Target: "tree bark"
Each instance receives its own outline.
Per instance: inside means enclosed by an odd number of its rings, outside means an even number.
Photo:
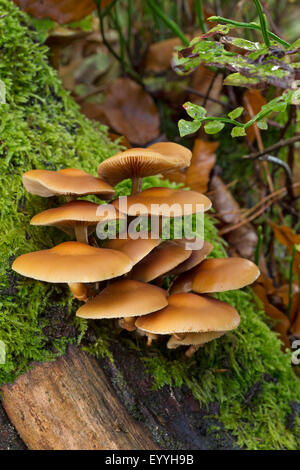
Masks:
[[[147,430],[138,422],[134,421],[119,401],[96,360],[74,347],[70,347],[67,354],[54,362],[50,363],[35,364],[31,370],[17,379],[14,384],[3,386],[3,405],[9,418],[30,450],[126,450],[159,449],[151,439]]]

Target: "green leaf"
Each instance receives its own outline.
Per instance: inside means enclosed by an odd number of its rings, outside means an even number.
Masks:
[[[229,117],[234,120],[235,119],[239,117],[243,112],[244,108],[242,107],[238,107],[236,108],[232,111],[229,114],[228,112],[228,117]]]
[[[245,131],[244,127],[235,126],[235,128],[234,126],[231,132],[231,136],[234,138],[237,137],[241,137],[246,135],[246,131]]]
[[[193,121],[188,121],[181,119],[180,121],[179,119],[178,125],[181,138],[189,134],[192,134],[198,131],[198,130],[201,126],[201,121],[197,120]]]
[[[6,102],[6,88],[4,82],[0,80],[0,104],[5,104]]]
[[[194,119],[200,119],[206,116],[207,111],[206,110],[204,107],[194,104],[190,102],[186,102],[183,106],[189,116]]]
[[[272,111],[281,112],[285,111],[287,106],[287,102],[278,102],[273,104]]]
[[[256,122],[257,126],[261,129],[263,130],[267,130],[268,129],[268,125],[266,120],[262,119],[262,120]]]
[[[259,79],[254,77],[246,77],[237,72],[238,73],[233,73],[229,75],[224,79],[224,85],[241,86],[254,85],[259,83]]]
[[[225,125],[223,122],[217,121],[209,121],[204,127],[206,133],[209,134],[215,134],[219,132],[223,129]]]
[[[0,364],[5,364],[6,358],[6,349],[5,344],[1,339],[0,342]]]

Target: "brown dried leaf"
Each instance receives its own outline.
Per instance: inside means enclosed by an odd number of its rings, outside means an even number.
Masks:
[[[226,227],[226,225],[233,225],[239,223],[241,220],[241,209],[229,190],[219,176],[214,176],[211,180],[210,187],[212,194],[208,196],[212,199],[213,206],[216,211],[218,219],[223,223],[222,227]],[[237,254],[243,257],[254,260],[254,253],[257,243],[257,235],[255,230],[252,225],[248,223],[225,235],[229,245],[235,249]],[[260,268],[264,271],[264,267],[260,265]]]
[[[279,243],[288,248],[289,252],[292,253],[294,245],[300,244],[300,235],[295,233],[290,227],[286,226],[281,226],[277,225],[271,221],[268,221],[269,225],[270,225],[274,232],[275,237]],[[296,250],[293,270],[297,274],[299,285],[300,283],[300,253]]]
[[[144,70],[150,72],[160,73],[168,69],[171,65],[171,61],[175,46],[180,46],[182,43],[180,38],[175,38],[171,38],[151,44],[146,54]]]
[[[126,136],[130,143],[137,145],[145,145],[158,137],[160,128],[159,114],[151,96],[144,91],[142,87],[133,81],[127,78],[118,78],[106,91],[106,100],[104,104],[96,104],[86,103],[82,105],[82,112],[91,119],[95,119],[108,126],[119,134]]]
[[[260,277],[257,283],[253,286],[253,290],[263,304],[266,315],[276,322],[275,323],[272,329],[278,333],[282,342],[284,346],[283,349],[290,348],[290,343],[287,334],[290,324],[289,320],[286,315],[285,315],[278,309],[270,303],[267,294],[266,290],[264,285],[260,283]]]
[[[218,142],[208,142],[201,139],[195,139],[193,150],[192,158],[190,167],[186,170],[186,185],[191,189],[202,193],[207,191],[211,171],[215,165],[216,159],[216,150],[218,146]]]
[[[206,95],[211,98],[217,100],[219,99],[223,85],[223,77],[220,73],[216,76],[214,71],[209,69],[203,65],[200,65],[195,71],[192,75],[190,87],[197,92],[201,93],[204,97],[191,93],[189,95],[189,100],[193,103],[203,106],[205,101],[205,97]],[[218,115],[222,110],[222,106],[210,100],[206,100],[205,107],[208,115]]]
[[[92,0],[17,0],[13,0],[21,9],[37,18],[49,18],[61,24],[64,24],[72,22],[79,21],[88,15],[94,10],[96,9],[96,3]],[[101,6],[103,8],[109,4],[112,0],[102,0]]]
[[[252,89],[248,89],[244,94],[243,97],[243,101],[250,106],[253,113],[255,116],[261,109],[261,107],[267,103],[266,99],[263,96],[259,90]],[[250,142],[252,142],[255,140],[256,136],[253,125],[246,130],[247,136]],[[251,118],[251,117],[246,111],[245,113],[245,117],[244,122],[248,122]],[[244,107],[247,109],[247,106]]]

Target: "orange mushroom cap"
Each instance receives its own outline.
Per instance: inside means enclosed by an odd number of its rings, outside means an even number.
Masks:
[[[22,179],[26,190],[33,194],[44,197],[48,197],[58,195],[69,195],[80,196],[92,194],[99,195],[103,198],[111,198],[115,193],[114,189],[107,183],[79,169],[68,168],[57,171],[43,170],[31,170],[23,174]]]

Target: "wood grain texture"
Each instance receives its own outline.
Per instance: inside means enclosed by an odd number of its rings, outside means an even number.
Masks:
[[[14,384],[6,385],[2,388],[3,396],[3,405],[10,420],[14,425],[29,449],[40,450],[138,450],[149,449],[153,450],[158,448],[151,439],[147,430],[130,416],[118,399],[99,365],[95,359],[72,346],[66,355],[51,363],[35,364],[32,370],[18,378]]]

